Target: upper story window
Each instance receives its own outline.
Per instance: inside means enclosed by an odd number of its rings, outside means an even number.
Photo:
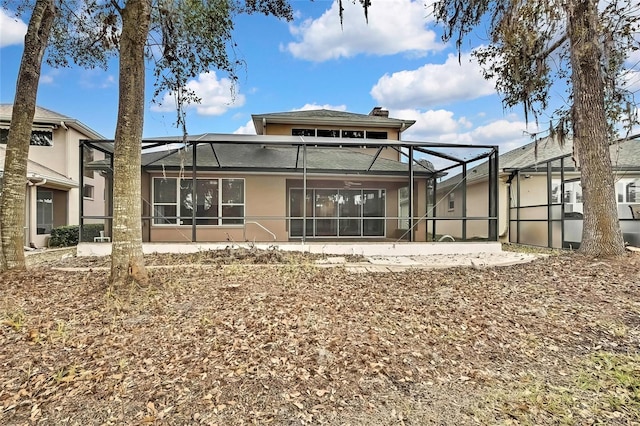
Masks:
[[[84,185],[83,186],[83,197],[89,199],[93,199],[94,197],[94,187],[95,186],[86,184]]]
[[[339,130],[321,129],[317,129],[317,136],[320,137],[331,137],[336,138],[340,137],[341,132]]]
[[[448,209],[449,211],[453,211],[455,208],[455,193],[451,192],[448,196]]]
[[[388,138],[388,134],[387,132],[377,131],[366,131],[366,138],[371,139],[386,139]]]
[[[292,128],[292,136],[307,136],[312,137],[316,136],[320,137],[351,138],[388,139],[388,132],[382,131],[355,130],[333,129],[321,129],[299,128]]]
[[[315,129],[299,129],[296,128],[292,129],[292,136],[315,136]]]
[[[31,132],[30,146],[53,146],[53,135],[52,131],[44,130],[35,130]],[[0,144],[6,144],[8,140],[8,129],[0,129]]]
[[[345,138],[364,138],[365,136],[365,132],[360,130],[356,131],[352,130],[343,130],[342,133],[342,137]]]

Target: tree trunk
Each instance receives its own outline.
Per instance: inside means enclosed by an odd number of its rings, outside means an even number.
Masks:
[[[568,32],[571,48],[572,81],[574,98],[572,113],[574,140],[574,146],[581,170],[581,179],[584,203],[584,213],[583,230],[580,252],[595,256],[615,256],[624,254],[624,243],[619,223],[610,152],[604,101],[604,86],[601,68],[601,52],[598,28],[598,2],[594,0],[569,0],[565,6],[568,17]]]
[[[20,65],[5,156],[2,196],[0,202],[0,221],[1,237],[0,270],[15,269],[25,269],[24,247],[25,243],[24,239],[25,213],[28,156],[42,62],[55,16],[56,10],[53,0],[37,0],[32,13],[25,38],[24,49]]]
[[[115,137],[113,186],[113,231],[111,276],[110,281],[112,286],[121,286],[133,282],[147,286],[148,277],[144,262],[142,249],[141,194],[141,149],[144,115],[145,83],[145,58],[144,51],[150,26],[151,0],[128,0],[122,12],[122,31],[120,43],[119,92],[119,106]]]

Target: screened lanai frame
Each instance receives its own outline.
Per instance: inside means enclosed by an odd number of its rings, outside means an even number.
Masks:
[[[478,145],[370,139],[326,138],[320,137],[206,134],[196,136],[143,139],[142,155],[153,152],[154,161],[160,161],[181,150],[188,162],[180,168],[181,178],[196,181],[199,172],[218,172],[285,173],[292,178],[302,179],[303,194],[307,194],[307,183],[310,177],[318,179],[324,176],[344,175],[354,179],[372,177],[407,178],[409,215],[405,217],[384,215],[383,220],[408,220],[408,229],[398,240],[415,241],[415,227],[422,221],[428,223],[426,240],[435,241],[436,223],[441,220],[462,220],[464,237],[467,218],[465,209],[461,217],[444,216],[438,217],[432,211],[416,212],[414,200],[415,178],[427,179],[428,192],[425,196],[427,205],[436,206],[437,180],[450,170],[461,166],[463,177],[470,163],[486,160],[489,166],[488,216],[473,217],[472,220],[486,220],[488,224],[488,241],[497,241],[498,205],[498,147],[494,145]],[[291,148],[295,150],[295,161],[287,168],[229,167],[222,163],[216,151],[229,145]],[[318,148],[346,149],[367,147],[372,153],[366,164],[351,168],[310,168],[308,164],[309,153]],[[107,181],[111,181],[112,175],[109,171],[113,169],[113,140],[81,140],[80,145],[80,188],[84,186],[83,171],[87,166],[94,170],[100,170]],[[84,232],[85,224],[101,221],[106,224],[104,233],[111,236],[110,224],[112,217],[112,185],[108,183],[105,198],[109,210],[102,216],[89,216],[84,214],[81,192],[80,197],[80,241],[93,241],[90,234]],[[288,220],[303,219],[302,236],[298,239],[304,243],[311,238],[307,233],[306,221],[314,219],[308,219],[307,212],[303,210],[302,217],[294,217],[289,215],[276,217],[246,216],[241,217],[246,231],[246,223],[255,223],[269,232],[258,220]],[[399,153],[407,170],[386,170],[384,162],[391,161],[380,157],[384,148],[391,148]],[[198,146],[209,145],[216,164],[198,164]],[[438,170],[425,168],[419,161],[433,157],[451,164]],[[104,153],[105,160],[84,164],[84,152],[88,148]],[[198,217],[194,207],[191,218],[191,237],[189,242],[197,242]],[[437,151],[446,149],[450,151],[471,152],[477,153],[467,158]],[[152,225],[157,218],[152,209],[152,215],[141,218]],[[196,185],[192,185],[192,199],[196,199]],[[218,211],[218,219],[222,218],[222,213]],[[146,170],[144,163],[141,172]]]
[[[581,242],[583,221],[581,212],[569,211],[567,206],[572,204],[572,200],[566,200],[567,186],[573,184],[580,183],[580,169],[575,166],[571,152],[516,168],[505,168],[504,171],[508,173],[509,194],[508,198],[513,205],[509,205],[509,217],[508,218],[509,228],[516,232],[509,232],[509,239],[512,243],[552,248],[579,249]],[[521,196],[523,184],[536,175],[543,177],[546,181],[546,201],[542,203],[524,203]],[[619,217],[620,226],[625,240],[640,241],[640,222],[632,217]],[[540,244],[532,241],[526,237],[526,227],[532,228],[538,224],[546,229],[546,244]],[[556,202],[553,197],[554,180],[559,182],[559,196]],[[625,164],[624,172],[640,172],[640,164],[632,168]],[[619,171],[615,166],[613,172]]]

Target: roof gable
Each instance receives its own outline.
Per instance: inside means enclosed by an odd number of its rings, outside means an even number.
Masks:
[[[264,125],[270,122],[284,124],[331,125],[396,128],[402,131],[414,124],[416,120],[406,120],[386,117],[381,115],[363,114],[324,109],[313,110],[293,111],[262,114],[253,114],[252,118],[257,135],[264,134]]]

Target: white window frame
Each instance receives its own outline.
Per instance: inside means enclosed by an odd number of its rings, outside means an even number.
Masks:
[[[237,177],[214,177],[198,176],[195,180],[209,180],[207,181],[217,180],[218,184],[218,215],[217,220],[218,224],[195,224],[199,227],[243,227],[246,219],[246,182],[245,178]],[[170,176],[164,177],[155,175],[152,179],[152,186],[151,190],[152,200],[152,212],[155,213],[155,207],[164,205],[175,206],[177,219],[169,219],[176,221],[173,223],[157,223],[158,218],[154,218],[152,227],[174,227],[179,226],[190,227],[193,225],[178,223],[180,220],[180,201],[181,181],[193,181],[189,178],[182,178],[175,176]],[[176,188],[176,198],[175,202],[155,202],[155,186],[157,180],[171,180],[175,180]],[[242,203],[232,202],[223,202],[222,197],[222,188],[223,182],[229,180],[238,180],[242,181]],[[225,218],[222,215],[222,206],[243,206],[243,212],[242,223],[226,224],[223,223]]]
[[[49,235],[54,226],[54,191],[50,189],[45,189],[37,188],[36,195],[37,200],[36,203],[36,233],[39,235]],[[51,205],[50,212],[46,212],[44,208],[44,204],[49,204]],[[44,232],[42,233],[38,232],[39,228],[47,229],[47,227],[50,227],[49,232]],[[42,196],[38,197],[38,193],[42,194]],[[50,203],[48,201],[50,198]]]
[[[632,204],[640,202],[640,177],[635,178],[625,178],[619,179],[615,186],[616,190],[616,197],[618,204]],[[628,191],[631,184],[634,187],[635,199],[631,199],[628,195],[629,195]]]
[[[86,184],[84,184],[83,187],[83,198],[89,200],[93,200],[94,198],[95,193],[95,189],[94,185]],[[90,195],[86,195],[85,190],[89,189]]]
[[[455,210],[455,192],[450,192],[448,195],[448,211],[450,212]]]
[[[561,179],[552,179],[552,190],[556,187],[558,188],[557,199],[553,199],[553,193],[551,196],[551,202],[554,204],[564,204],[567,212],[574,213],[583,213],[583,192],[580,179],[576,179],[564,180],[564,187],[563,189]],[[564,193],[560,191],[564,189]]]

